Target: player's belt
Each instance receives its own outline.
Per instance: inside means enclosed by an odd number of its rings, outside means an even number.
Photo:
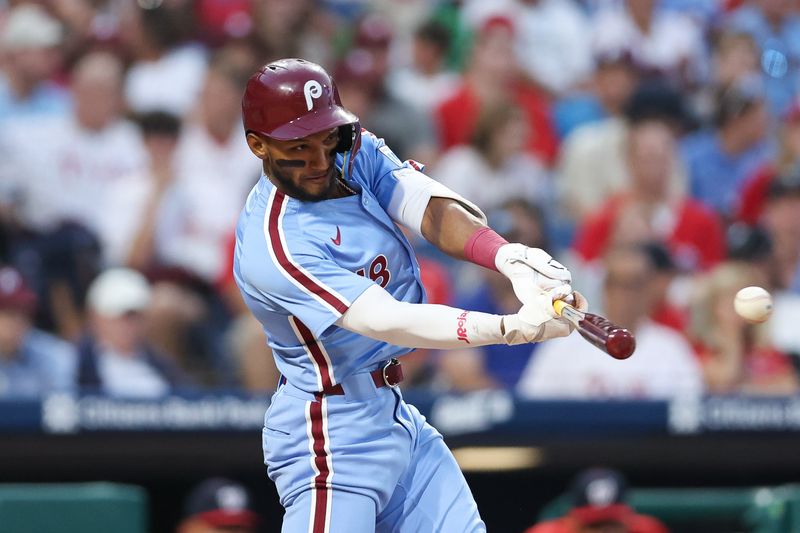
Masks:
[[[375,370],[370,373],[376,388],[387,387],[397,387],[404,379],[401,362],[394,358],[381,368]],[[343,395],[345,392],[341,384],[337,384],[322,392],[328,395]]]

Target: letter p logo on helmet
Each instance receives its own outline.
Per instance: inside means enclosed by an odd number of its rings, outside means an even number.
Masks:
[[[313,99],[319,98],[322,94],[322,86],[318,81],[314,80],[308,80],[304,85],[303,90],[308,111],[312,110],[313,106]]]

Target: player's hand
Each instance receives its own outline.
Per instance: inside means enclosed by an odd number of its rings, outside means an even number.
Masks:
[[[587,312],[589,306],[588,301],[584,295],[578,291],[574,291],[571,296],[573,296],[567,302],[581,312]]]
[[[518,243],[509,243],[499,248],[495,260],[495,264],[500,272],[504,274],[511,281],[515,294],[522,304],[532,303],[532,297],[540,291],[550,291],[555,299],[564,298],[571,294],[571,275],[568,269],[543,250],[529,247]]]
[[[567,320],[559,317],[552,305],[556,294],[552,289],[547,291],[540,290],[533,294],[528,294],[528,300],[516,315],[507,315],[503,318],[504,338],[506,343],[510,345],[537,342],[569,335],[573,328]],[[576,305],[589,306],[585,298],[576,292]]]
[[[579,291],[575,291],[570,295],[562,300],[564,301],[579,311],[584,312],[588,311],[588,301]],[[567,321],[569,324],[570,332],[577,328],[571,321]]]

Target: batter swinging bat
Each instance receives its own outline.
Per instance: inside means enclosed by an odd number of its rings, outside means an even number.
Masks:
[[[612,323],[603,317],[595,314],[582,312],[571,305],[561,300],[556,300],[553,304],[555,310],[562,317],[567,319],[575,326],[582,337],[616,359],[626,359],[631,356],[635,349],[636,344],[634,335],[628,330]]]

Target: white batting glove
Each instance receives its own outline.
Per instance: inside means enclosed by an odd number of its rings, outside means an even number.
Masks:
[[[540,291],[549,291],[555,299],[567,297],[572,292],[571,285],[571,275],[568,269],[543,250],[529,247],[519,243],[509,243],[500,247],[495,258],[495,264],[498,270],[510,280],[516,296],[524,304],[532,303],[533,296]]]
[[[528,294],[528,300],[516,315],[507,315],[503,317],[504,339],[507,344],[512,345],[536,342],[569,335],[572,330],[571,324],[565,319],[559,317],[553,308],[554,292],[540,290],[535,293]],[[585,303],[585,298],[580,297]]]
[[[582,312],[587,312],[589,307],[588,301],[584,295],[577,291],[573,291],[571,299],[567,299],[567,302],[578,310]]]

